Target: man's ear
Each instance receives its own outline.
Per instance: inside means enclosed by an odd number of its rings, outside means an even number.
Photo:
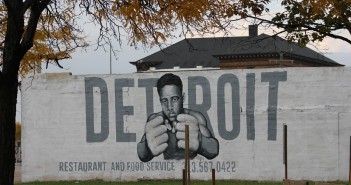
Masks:
[[[183,103],[185,100],[185,93],[183,91],[182,95]]]

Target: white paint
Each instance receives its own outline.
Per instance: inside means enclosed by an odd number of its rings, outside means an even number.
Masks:
[[[216,172],[217,179],[277,180],[284,179],[283,150],[283,124],[288,124],[288,149],[289,179],[327,180],[348,180],[349,145],[351,132],[351,114],[350,110],[351,102],[351,68],[291,68],[269,69],[197,71],[185,72],[173,72],[183,78],[184,90],[187,94],[187,76],[204,76],[209,80],[211,87],[211,95],[212,105],[208,113],[211,120],[215,135],[221,145],[219,154],[211,163],[235,161],[235,172]],[[22,150],[23,154],[22,175],[22,181],[67,180],[79,180],[94,179],[117,180],[158,179],[182,179],[182,161],[165,161],[161,155],[148,163],[144,163],[145,166],[161,162],[174,162],[176,171],[163,171],[159,170],[134,172],[128,171],[110,171],[112,162],[140,162],[135,149],[143,134],[146,117],[146,101],[145,88],[138,88],[138,79],[145,78],[158,78],[164,73],[134,73],[119,75],[84,75],[74,76],[66,74],[42,74],[32,79],[23,79],[22,96]],[[98,77],[104,79],[108,85],[110,130],[109,136],[103,143],[86,143],[86,123],[84,78],[90,76]],[[229,73],[234,74],[239,78],[240,92],[240,105],[242,110],[240,120],[240,135],[232,141],[223,140],[219,135],[217,125],[217,81],[220,76]],[[120,78],[133,78],[135,87],[125,88],[123,93],[124,101],[124,106],[134,106],[134,115],[124,116],[125,132],[136,133],[136,142],[123,143],[116,142],[115,93],[114,80]],[[261,72],[287,71],[287,81],[279,82],[277,122],[277,141],[267,141],[268,128],[267,123],[268,87],[269,83],[261,81]],[[255,73],[255,100],[255,140],[246,140],[246,73]],[[96,172],[67,172],[59,171],[59,162],[91,162],[106,162],[106,171]],[[210,168],[207,173],[192,173],[192,179],[211,179]],[[154,111],[161,111],[156,90],[154,90]],[[199,168],[200,162],[211,162],[199,155],[193,160]],[[227,97],[230,96],[230,88],[226,88]],[[185,108],[189,105],[185,98]]]

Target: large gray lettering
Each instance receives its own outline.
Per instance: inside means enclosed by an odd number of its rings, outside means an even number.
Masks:
[[[239,86],[239,82],[237,77],[233,74],[224,74],[218,79],[217,92],[217,103],[218,109],[217,107],[218,121],[218,128],[219,134],[223,139],[228,140],[232,140],[236,138],[239,134],[240,132],[240,107]],[[232,105],[232,123],[233,127],[231,131],[226,130],[225,113],[225,86],[226,84],[230,84],[232,90],[231,95],[232,102],[229,103]]]
[[[255,73],[248,73],[246,77],[246,114],[247,132],[247,139],[250,140],[255,140],[255,123],[254,118],[255,100]]]
[[[138,82],[138,87],[145,87],[146,89],[146,106],[147,108],[145,117],[146,117],[154,112],[154,108],[153,91],[154,87],[156,87],[156,85],[158,78],[150,78],[148,79],[139,79]]]
[[[86,141],[89,142],[101,142],[107,139],[107,138],[109,134],[109,121],[108,98],[108,94],[106,82],[103,79],[95,77],[87,77],[83,80],[85,80],[85,89],[86,111]],[[101,111],[101,132],[99,133],[95,133],[94,126],[94,87],[96,87],[100,89]]]
[[[261,81],[264,82],[269,82],[268,106],[268,140],[276,140],[277,130],[277,114],[278,94],[278,89],[279,81],[286,81],[287,79],[287,72],[285,71],[283,72],[263,72],[261,75]]]
[[[207,112],[211,107],[211,97],[210,84],[207,78],[199,76],[188,77],[188,97],[189,109],[194,109],[192,110],[200,111],[204,116],[206,118],[208,127],[213,136],[214,136],[214,134],[210,119],[207,113]],[[196,86],[201,86],[203,94],[202,97],[202,103],[197,104],[196,99]]]
[[[115,97],[116,127],[116,141],[119,142],[135,142],[136,140],[136,134],[134,133],[125,133],[124,130],[124,115],[134,115],[134,111],[133,106],[124,106],[123,103],[123,87],[134,87],[134,80],[130,78],[125,78],[120,79],[115,79]]]

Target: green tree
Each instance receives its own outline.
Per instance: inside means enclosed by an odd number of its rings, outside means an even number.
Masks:
[[[263,21],[260,23],[272,25],[282,29],[277,34],[285,33],[285,37],[290,41],[305,45],[310,42],[321,41],[327,37],[339,39],[351,44],[351,40],[350,36],[351,32],[351,1],[347,0],[282,0],[281,5],[284,9],[280,12],[276,13],[271,19],[264,19],[264,18],[249,16],[252,18]]]
[[[0,74],[0,185],[13,185],[15,157],[15,120],[18,83],[18,75],[27,73],[33,65],[43,62],[57,62],[61,59],[67,58],[76,47],[85,47],[84,36],[84,31],[81,26],[83,19],[94,24],[99,34],[96,40],[97,46],[103,46],[110,43],[110,37],[121,42],[122,33],[126,33],[130,44],[134,45],[140,42],[145,45],[157,45],[169,38],[176,37],[173,32],[180,27],[183,35],[194,33],[214,33],[219,29],[230,29],[230,17],[236,16],[240,19],[249,15],[260,15],[269,0],[198,0],[194,1],[186,0],[109,0],[105,1],[89,0],[2,0],[0,6],[0,46],[1,51]]]

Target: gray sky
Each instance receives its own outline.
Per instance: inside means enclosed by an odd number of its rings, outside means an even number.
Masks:
[[[75,75],[86,74],[110,74],[110,53],[109,48],[106,48],[106,52],[103,48],[96,50],[95,47],[90,47],[85,51],[79,50],[72,55],[72,59],[63,60],[59,63],[65,68],[62,69],[54,65],[49,64],[46,70],[46,64],[42,65],[42,72],[46,73],[49,72],[70,72]],[[150,54],[159,50],[158,48],[147,49],[131,47],[127,45],[124,45],[123,48],[116,52],[117,57],[112,54],[111,60],[112,68],[112,74],[129,73],[136,72],[135,67],[128,62],[135,61],[149,55]]]
[[[45,64],[42,65],[42,73],[63,72],[70,72],[74,75],[93,74],[110,74],[110,53],[108,47],[106,52],[101,48],[96,51],[94,46],[91,46],[84,51],[78,50],[72,55],[72,59],[63,60],[59,63],[65,68],[63,69],[53,65],[49,65],[47,69]],[[132,65],[128,62],[138,60],[160,50],[158,47],[148,48],[139,47],[137,48],[129,46],[126,41],[125,41],[121,47],[114,47],[119,50],[116,57],[112,57],[112,74],[131,73],[136,72],[135,66]],[[328,38],[315,45],[309,45],[310,48],[322,53],[323,54],[333,60],[348,67],[351,66],[351,45],[343,41],[329,38]],[[240,23],[239,29],[233,30],[232,36],[243,36],[248,35],[247,23]],[[277,12],[282,10],[281,1],[272,1],[269,6],[270,14],[273,15]],[[96,38],[98,33],[93,25],[87,25],[88,31],[89,31],[88,36],[93,43]],[[16,121],[20,121],[20,115],[21,111],[20,107],[21,99],[19,94],[18,100]],[[272,35],[271,30],[263,30],[260,26],[258,34],[266,33],[264,34]],[[168,40],[168,44],[173,44],[185,38],[179,38],[172,40]],[[350,35],[346,32],[340,32],[337,34],[345,34],[348,38]],[[270,17],[269,13],[268,15],[263,15],[263,17]],[[116,43],[114,46],[118,46]]]
[[[47,69],[45,64],[43,64],[42,69],[42,73],[59,72],[71,72],[75,75],[86,74],[110,74],[110,53],[107,47],[105,52],[103,48],[96,50],[94,46],[91,47],[87,48],[87,51],[78,50],[72,55],[72,59],[67,59],[60,62],[64,69],[58,67],[53,65],[49,65]],[[117,56],[112,56],[112,74],[129,73],[136,72],[135,66],[132,65],[128,62],[138,60],[147,56],[160,50],[158,47],[149,48],[137,47],[139,48],[132,47],[124,43],[121,47],[117,53],[116,51]],[[343,64],[347,66],[351,66],[351,45],[343,41],[334,39],[327,38],[322,42],[317,45],[309,45],[308,47],[317,51],[323,54],[333,60],[339,63]],[[184,38],[178,38],[180,39],[168,41],[173,44],[179,41]],[[243,32],[240,36],[245,34]],[[262,30],[258,33],[261,34]]]
[[[63,60],[59,63],[65,68],[62,69],[53,65],[49,65],[47,69],[45,64],[42,65],[42,73],[63,72],[70,72],[74,75],[93,74],[110,74],[110,53],[107,47],[105,52],[103,48],[96,50],[94,46],[88,48],[84,51],[78,50],[72,55],[72,59]],[[137,48],[129,46],[125,41],[122,46],[118,48],[117,56],[112,58],[112,74],[133,73],[137,71],[135,67],[128,62],[138,60],[160,50],[158,47],[148,48],[139,47]],[[316,45],[309,45],[310,48],[320,52],[331,59],[339,63],[343,64],[347,67],[351,66],[351,45],[343,41],[334,39],[327,38],[323,42]],[[18,98],[16,120],[21,121],[21,106],[20,108],[21,100],[20,94]],[[233,36],[243,36],[248,35],[248,31],[245,29],[237,31],[233,34]],[[168,41],[169,44],[173,44],[185,38],[179,38],[177,39]],[[259,30],[259,34],[264,33],[269,34],[266,30]]]
[[[110,74],[110,60],[109,47],[106,53],[103,49],[95,50],[94,46],[87,49],[87,52],[82,51],[78,51],[73,54],[71,59],[60,62],[64,69],[61,69],[56,66],[48,65],[48,70],[44,64],[42,72],[71,72],[75,75],[84,74]],[[145,49],[141,47],[137,48],[129,46],[126,39],[121,47],[116,43],[114,44],[115,48],[121,48],[116,57],[112,57],[112,73],[115,74],[136,72],[135,67],[128,62],[138,60],[160,50],[158,47]],[[309,45],[310,48],[322,53],[326,56],[339,63],[349,66],[351,66],[351,45],[343,41],[327,38],[317,45]],[[233,29],[230,36],[248,36],[248,24],[255,24],[255,20],[243,20],[241,21],[237,21],[233,23],[236,29]],[[281,5],[281,1],[273,0],[269,3],[268,7],[270,11],[265,13],[260,17],[269,19],[277,13],[284,10]],[[98,35],[98,31],[94,25],[86,23],[81,23],[91,43],[93,44]],[[269,35],[273,35],[273,30],[277,31],[277,29],[273,27],[266,29],[259,25],[258,35],[264,33]],[[173,44],[185,38],[178,38],[171,40],[167,40],[167,44]],[[336,34],[341,34],[350,37],[349,33],[345,31],[343,32],[340,31]],[[215,36],[220,37],[220,33]],[[173,35],[180,35],[177,33]]]

